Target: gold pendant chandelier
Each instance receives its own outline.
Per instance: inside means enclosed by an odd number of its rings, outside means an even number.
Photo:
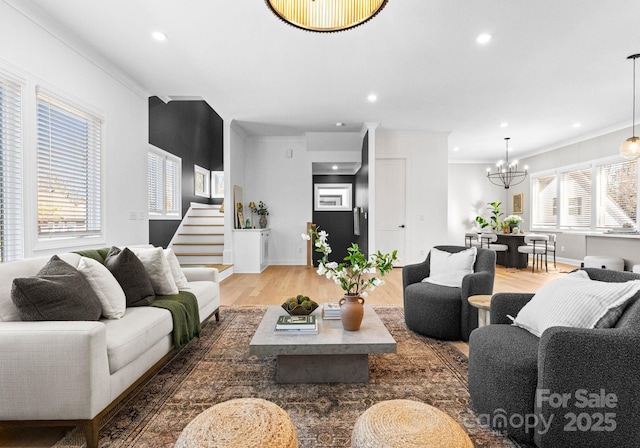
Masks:
[[[371,19],[386,6],[389,0],[264,0],[268,6],[276,16],[291,25],[308,31],[319,32],[334,32],[349,29],[360,25]]]

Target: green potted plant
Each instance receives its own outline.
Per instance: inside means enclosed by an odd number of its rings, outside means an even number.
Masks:
[[[501,202],[495,201],[487,204],[491,211],[490,221],[481,216],[476,216],[475,220],[480,226],[481,229],[483,229],[490,225],[492,229],[496,232],[502,228],[502,224],[500,218],[503,214],[500,209]]]
[[[502,227],[501,224],[500,218],[503,214],[500,209],[501,202],[495,201],[487,204],[491,209],[491,216],[490,218],[491,226],[494,231],[498,231]]]

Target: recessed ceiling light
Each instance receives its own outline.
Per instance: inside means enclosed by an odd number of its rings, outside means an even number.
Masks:
[[[582,126],[581,123],[574,123],[573,126],[574,128],[578,128]]]
[[[341,122],[337,122],[335,125],[338,127],[344,127],[345,125],[345,123]]]
[[[332,170],[337,170],[338,168],[338,166],[337,165],[333,165],[332,168]]]
[[[155,40],[159,41],[163,41],[167,40],[167,36],[165,33],[158,31],[154,31],[153,33],[152,31],[152,36]]]
[[[491,41],[492,37],[490,34],[484,33],[482,34],[480,34],[476,39],[477,43],[482,44],[486,44]]]
[[[508,123],[506,122],[502,122],[500,125],[501,129],[502,128],[508,127]]]
[[[368,95],[367,100],[370,102],[375,102],[377,99],[377,95],[372,93]]]
[[[454,147],[453,150],[454,152],[458,152],[460,148],[458,147]]]

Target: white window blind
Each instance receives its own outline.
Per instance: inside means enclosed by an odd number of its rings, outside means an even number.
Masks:
[[[181,163],[167,156],[165,163],[165,193],[166,199],[165,204],[167,214],[174,214],[179,216],[181,211]]]
[[[181,158],[155,147],[148,151],[148,208],[150,218],[160,218],[165,217],[177,219],[181,218],[181,203],[182,199],[181,190]]]
[[[74,107],[39,90],[37,94],[37,164],[38,216],[38,234],[40,238],[102,235],[101,207],[101,136],[102,120],[98,117]]]
[[[583,169],[561,173],[561,190],[562,200],[560,224],[562,228],[577,229],[591,229],[592,177],[590,168]]]
[[[23,245],[22,176],[22,85],[0,76],[0,262],[8,262],[23,259]]]
[[[597,227],[603,229],[621,227],[626,224],[635,226],[637,222],[637,160],[627,160],[614,163],[597,166],[598,191],[597,204]]]
[[[535,228],[555,228],[557,224],[557,179],[556,175],[549,175],[532,178],[532,226]]]

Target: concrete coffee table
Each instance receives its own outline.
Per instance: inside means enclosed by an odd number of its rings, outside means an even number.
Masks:
[[[359,331],[344,331],[340,320],[322,320],[320,307],[314,311],[318,322],[318,335],[274,335],[274,329],[278,316],[287,314],[280,306],[269,306],[249,345],[249,354],[259,356],[277,356],[276,383],[287,383],[369,382],[369,369],[368,358],[369,354],[396,353],[396,343],[371,306],[365,305],[364,317]]]

